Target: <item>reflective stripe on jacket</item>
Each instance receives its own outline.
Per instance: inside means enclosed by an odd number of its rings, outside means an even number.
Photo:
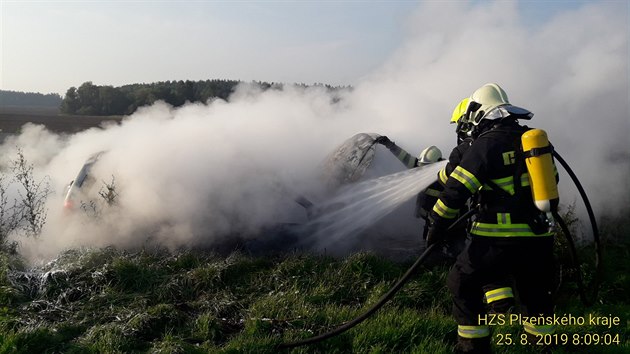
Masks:
[[[495,127],[479,136],[472,144],[463,157],[460,164],[453,169],[445,184],[444,189],[431,212],[431,216],[437,224],[441,223],[448,224],[471,196],[477,195],[480,209],[470,231],[472,235],[488,237],[515,237],[548,236],[553,235],[547,231],[535,233],[530,226],[540,214],[533,202],[529,185],[529,176],[523,160],[515,157],[520,149],[521,135],[530,128],[518,125],[514,120],[506,123],[498,123]],[[440,173],[439,180],[444,177]]]
[[[410,169],[418,166],[418,159],[410,154],[405,150],[393,143],[389,148],[390,152],[394,155],[404,164],[406,168]]]

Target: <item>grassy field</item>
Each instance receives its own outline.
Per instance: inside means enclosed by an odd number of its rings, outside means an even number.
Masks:
[[[69,250],[50,263],[37,267],[27,267],[18,254],[0,253],[0,353],[276,353],[278,344],[311,337],[329,330],[363,313],[383,295],[409,267],[413,261],[394,261],[369,253],[360,253],[338,258],[309,254],[293,254],[259,257],[238,253],[223,255],[207,252],[183,251],[175,254],[155,249],[134,253],[108,248],[85,250]],[[384,308],[360,325],[338,336],[316,344],[283,351],[297,353],[451,353],[456,339],[456,324],[450,315],[451,299],[445,284],[447,266],[422,269]],[[557,316],[570,315],[581,318],[615,316],[620,318],[620,323],[609,327],[593,324],[559,326],[558,334],[579,335],[593,340],[589,346],[559,345],[553,351],[557,353],[630,353],[628,322],[630,318],[630,245],[627,240],[630,227],[628,219],[606,220],[604,237],[611,240],[605,252],[605,277],[596,305],[586,308],[580,303],[569,271],[557,295]],[[54,112],[14,111],[4,106],[0,111],[0,128],[12,134],[27,121],[44,124],[54,131],[71,132],[100,124],[104,117],[64,116]],[[517,341],[512,345],[499,345],[499,340],[509,334],[518,341],[522,329],[517,326],[496,326],[493,335],[495,353],[535,353],[540,348],[523,346]],[[598,345],[594,344],[594,335],[599,335]],[[584,259],[593,254],[585,249]]]
[[[74,115],[64,115],[60,113],[58,108],[52,107],[34,107],[0,106],[0,128],[4,134],[14,134],[19,132],[22,126],[26,123],[30,123],[44,125],[49,130],[58,133],[72,133],[99,126],[104,122],[110,121],[121,122],[122,116],[96,116]]]
[[[156,250],[131,254],[111,249],[68,251],[47,265],[26,271],[16,255],[2,255],[0,274],[0,353],[130,353],[275,353],[280,343],[309,337],[329,330],[359,315],[382,296],[411,263],[398,263],[367,253],[355,254],[342,259],[300,254],[260,258],[234,253],[228,256],[190,252],[174,254]],[[292,349],[296,353],[350,353],[450,353],[454,344],[456,324],[450,315],[450,296],[445,286],[446,266],[422,270],[382,309],[363,323],[341,335],[313,345]],[[600,334],[617,336],[619,345],[559,346],[553,351],[560,353],[627,353],[629,349],[627,323],[630,313],[628,298],[630,288],[628,259],[630,248],[625,245],[608,247],[605,281],[597,305],[585,309],[579,302],[571,284],[562,287],[556,314],[619,316],[622,324],[608,328],[596,325],[560,326],[558,333]],[[537,350],[522,345],[500,346],[495,344],[496,353],[529,353]],[[500,334],[510,333],[517,339],[521,328],[502,326],[494,329],[494,342]]]

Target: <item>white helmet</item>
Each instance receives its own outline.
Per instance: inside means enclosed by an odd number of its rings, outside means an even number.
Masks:
[[[442,154],[440,150],[440,149],[435,146],[430,146],[426,148],[419,154],[418,161],[421,164],[429,164],[434,163],[442,159]]]
[[[489,83],[484,85],[480,88],[473,92],[470,98],[471,102],[469,105],[470,112],[467,118],[469,122],[476,126],[484,119],[492,120],[502,118],[513,115],[520,119],[529,119],[534,115],[530,111],[510,104],[506,93],[497,83]]]

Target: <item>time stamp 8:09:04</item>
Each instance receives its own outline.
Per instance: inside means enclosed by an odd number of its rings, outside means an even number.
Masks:
[[[565,333],[547,334],[540,334],[535,336],[535,339],[531,340],[526,334],[514,335],[509,333],[505,334],[500,333],[495,335],[495,344],[498,346],[523,345],[541,345],[539,346],[558,345],[593,346],[599,345],[606,346],[621,345],[620,335],[608,333],[579,333],[569,334]]]

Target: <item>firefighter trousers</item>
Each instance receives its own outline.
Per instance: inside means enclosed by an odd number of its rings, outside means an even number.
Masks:
[[[486,308],[484,301],[488,288],[499,289],[503,286],[512,286],[516,292],[522,314],[528,316],[553,315],[552,293],[554,272],[553,249],[553,237],[529,237],[505,238],[473,236],[470,242],[459,256],[450,271],[447,280],[447,284],[453,296],[453,314],[458,324],[458,340],[462,342],[477,343],[489,348],[490,331],[488,325],[479,320],[485,318]],[[470,352],[480,352],[471,348]],[[505,284],[509,280],[510,284]]]

